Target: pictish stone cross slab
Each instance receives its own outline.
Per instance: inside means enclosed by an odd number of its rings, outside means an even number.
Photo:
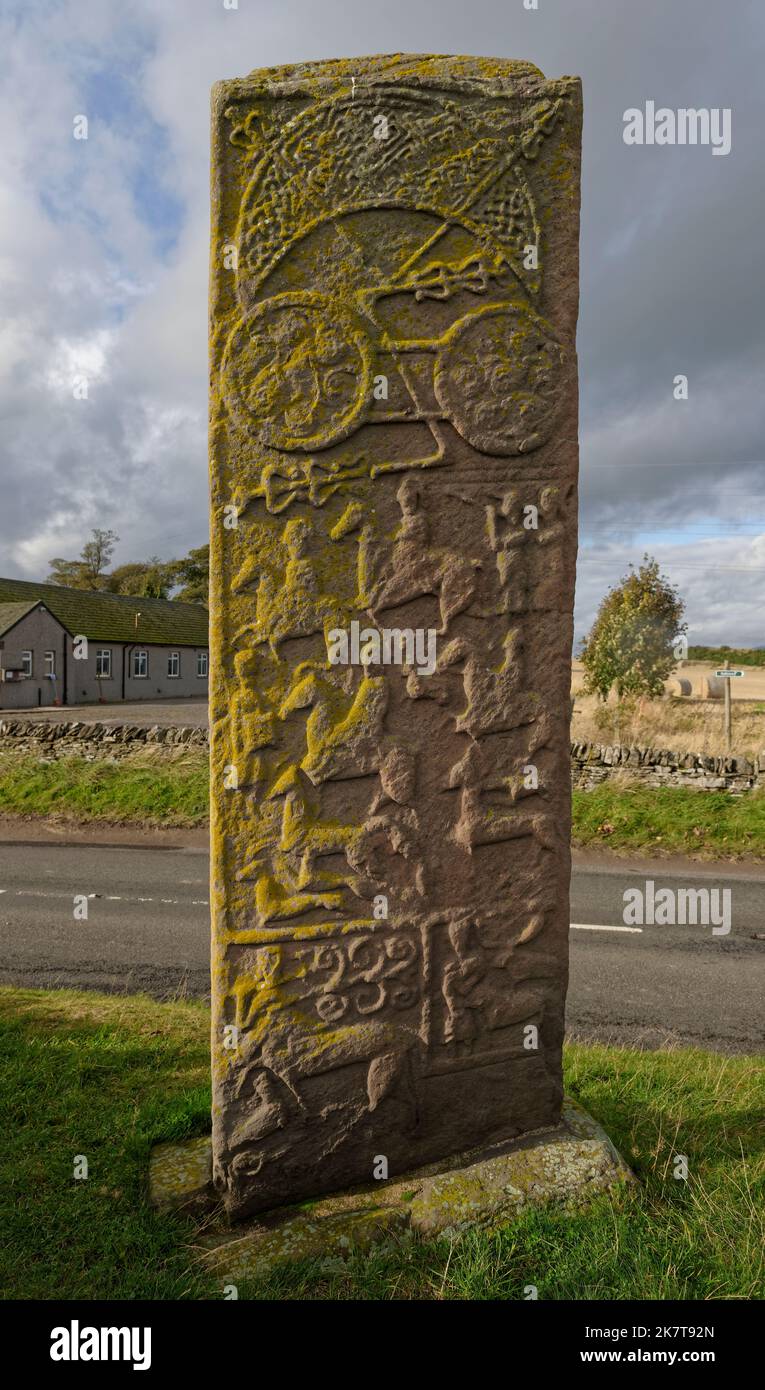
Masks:
[[[394,1175],[477,1146],[558,1123],[561,1105],[561,1053],[567,968],[570,789],[568,723],[576,539],[578,238],[581,95],[578,79],[548,80],[531,64],[490,59],[398,55],[268,69],[214,88],[211,270],[213,1155],[215,1183],[234,1217]]]

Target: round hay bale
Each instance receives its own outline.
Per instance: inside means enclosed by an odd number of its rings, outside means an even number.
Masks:
[[[669,681],[669,694],[676,697],[683,696],[690,696],[692,693],[692,683],[690,679],[686,678],[675,678]]]
[[[723,678],[719,678],[715,676],[709,676],[703,678],[701,682],[701,697],[704,699],[722,699],[724,695],[724,690],[725,682]]]

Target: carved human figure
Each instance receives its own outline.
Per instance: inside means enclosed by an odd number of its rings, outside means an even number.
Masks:
[[[480,1025],[474,1014],[482,1010],[484,1003],[480,988],[485,972],[483,956],[475,936],[475,922],[471,919],[450,922],[448,928],[449,940],[453,950],[453,957],[447,961],[443,971],[441,989],[446,1008],[443,1036],[444,1042],[449,1043],[470,1040],[480,1032]]]
[[[523,522],[523,500],[519,488],[513,487],[503,493],[499,502],[493,501],[486,505],[486,528],[490,547],[495,555],[496,566],[502,593],[500,612],[521,611],[526,605],[527,577],[524,570],[525,549],[528,539],[528,531]]]
[[[272,745],[274,737],[275,721],[273,708],[263,702],[261,693],[262,661],[257,651],[249,649],[235,653],[234,666],[236,680],[231,703],[230,716],[232,735],[233,764],[235,768],[239,785],[245,787],[257,781],[258,756],[261,750]]]
[[[448,786],[461,789],[459,818],[452,832],[454,840],[470,854],[480,846],[532,836],[543,850],[550,851],[557,849],[559,837],[547,813],[513,805],[506,778],[495,773],[478,743],[471,743],[463,757],[450,770]],[[491,798],[492,793],[502,792],[502,796]]]
[[[406,478],[395,493],[402,513],[402,520],[395,535],[392,550],[373,567],[367,563],[365,569],[373,574],[369,587],[370,595],[369,611],[376,619],[378,612],[430,594],[438,596],[441,620],[440,634],[446,633],[451,619],[469,607],[476,590],[476,570],[480,563],[456,557],[452,551],[431,545],[428,518],[420,508],[421,487],[411,478]]]
[[[528,550],[530,610],[535,611],[554,609],[558,604],[562,577],[561,572],[562,556],[565,552],[567,536],[567,493],[557,485],[549,485],[540,490],[538,502],[538,527],[531,533],[533,538]]]
[[[388,697],[387,684],[384,677],[370,677],[365,669],[357,689],[352,688],[353,672],[347,671],[346,689],[326,674],[326,668],[307,660],[295,668],[290,689],[279,710],[279,718],[283,720],[294,711],[310,708],[305,728],[306,754],[299,765],[316,786],[325,781],[359,777],[376,771],[380,764],[384,717]]]
[[[267,642],[273,655],[278,658],[280,644],[291,638],[310,636],[329,629],[339,618],[338,601],[322,591],[313,554],[314,526],[309,520],[299,517],[287,522],[281,535],[281,546],[287,552],[281,576],[277,576],[258,554],[250,557],[233,582],[233,592],[242,593],[256,586],[256,619],[243,630],[254,644]]]
[[[346,905],[345,890],[354,888],[354,880],[345,874],[321,867],[322,858],[344,853],[360,833],[360,827],[323,819],[317,790],[298,766],[290,765],[263,796],[263,801],[276,812],[264,825],[262,836],[250,845],[248,855],[238,874],[239,881],[255,880],[255,904],[259,923],[289,920],[312,908],[341,911]]]

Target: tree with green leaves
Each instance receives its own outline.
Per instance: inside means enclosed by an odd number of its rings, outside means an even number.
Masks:
[[[142,597],[167,598],[176,582],[175,573],[175,562],[163,562],[155,556],[146,561],[138,562],[129,562],[117,567],[108,575],[106,587],[113,593]]]
[[[585,671],[585,690],[606,700],[614,686],[620,699],[627,695],[658,696],[663,692],[664,683],[674,668],[677,658],[673,647],[677,637],[687,631],[687,624],[683,621],[685,606],[676,589],[661,572],[657,561],[646,554],[639,568],[630,565],[629,572],[618,586],[612,587],[602,601],[592,628],[584,643],[580,654]]]
[[[129,561],[108,572],[107,567],[119,538],[114,531],[96,529],[83,547],[79,559],[69,560],[59,557],[50,561],[49,582],[77,589],[98,590],[138,597],[168,598],[189,603],[207,604],[209,581],[209,544],[193,549],[182,559],[164,561],[155,555],[144,561]]]
[[[172,596],[180,601],[207,605],[209,585],[209,543],[200,547],[191,549],[186,557],[173,563],[174,582],[180,586],[179,591]]]
[[[77,560],[67,560],[58,556],[50,561],[50,571],[47,582],[81,590],[102,590],[107,587],[108,576],[107,569],[115,546],[119,539],[115,531],[96,529],[92,531],[90,540],[85,543]]]

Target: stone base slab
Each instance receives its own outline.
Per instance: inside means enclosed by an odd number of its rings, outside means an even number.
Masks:
[[[506,1224],[525,1207],[551,1201],[584,1203],[595,1194],[636,1179],[599,1124],[573,1101],[565,1101],[561,1125],[487,1148],[462,1154],[396,1179],[275,1211],[233,1228],[207,1221],[195,1245],[208,1268],[225,1282],[265,1276],[279,1266],[301,1258],[340,1254],[352,1247],[366,1247],[393,1231],[409,1230],[426,1238],[442,1234],[454,1236],[475,1226],[492,1231]],[[150,1199],[160,1210],[181,1209],[199,1212],[218,1206],[211,1181],[211,1146],[208,1138],[156,1146],[150,1163]]]
[[[204,1212],[213,1207],[216,1201],[212,1180],[212,1159],[211,1140],[209,1136],[154,1145],[150,1156],[149,1177],[149,1194],[151,1205],[161,1211],[177,1210]]]

